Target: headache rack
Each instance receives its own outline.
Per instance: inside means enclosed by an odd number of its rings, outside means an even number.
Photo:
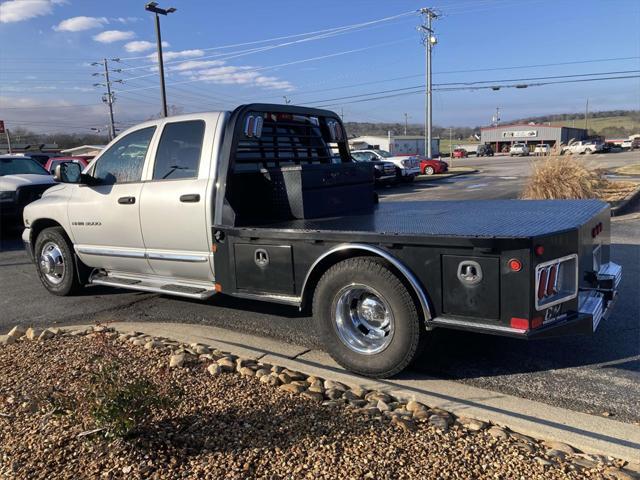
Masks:
[[[343,214],[347,211],[360,211],[372,209],[374,199],[373,185],[374,177],[372,165],[351,162],[343,126],[337,118],[303,112],[278,111],[276,106],[268,111],[247,111],[237,121],[234,143],[231,154],[231,173],[227,195],[230,203],[236,214],[236,224],[267,222],[278,220],[314,218]]]

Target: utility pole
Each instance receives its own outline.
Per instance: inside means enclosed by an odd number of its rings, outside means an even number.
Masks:
[[[439,17],[434,11],[428,8],[421,8],[420,13],[425,16],[424,20],[427,24],[423,23],[419,28],[422,33],[425,50],[425,58],[426,62],[425,75],[425,104],[425,152],[428,158],[432,158],[432,150],[431,146],[432,134],[432,73],[431,68],[432,48],[437,42],[432,27],[432,20]]]
[[[449,156],[451,164],[452,162],[452,127],[449,127],[449,152],[450,156]]]
[[[101,66],[104,68],[104,72],[99,72],[93,73],[93,76],[103,75],[105,78],[105,83],[94,83],[93,86],[102,86],[106,87],[107,91],[102,97],[103,103],[107,104],[109,111],[109,141],[115,138],[116,134],[113,105],[115,98],[112,88],[112,83],[122,83],[122,80],[110,80],[110,73],[108,59],[104,58],[102,62],[93,62],[92,66]],[[122,70],[118,69],[112,71],[119,72]],[[118,61],[118,59],[111,59],[114,61]]]
[[[405,121],[404,124],[404,136],[407,136],[408,120],[408,115],[405,111],[404,116]]]
[[[145,10],[154,13],[155,19],[155,25],[157,41],[157,50],[159,70],[161,95],[162,111],[163,118],[168,116],[165,85],[164,70],[162,48],[162,43],[160,25],[159,15],[165,15],[177,11],[173,7],[166,9],[159,8],[157,2],[150,2],[145,5]]]
[[[345,108],[341,107],[341,111],[340,116],[342,121],[344,122],[344,109]]]
[[[587,135],[588,133],[588,121],[589,105],[589,101],[588,97],[586,101],[585,114],[585,130],[587,130]]]
[[[286,95],[284,96],[283,97],[284,101],[287,105],[291,103],[291,101]]]

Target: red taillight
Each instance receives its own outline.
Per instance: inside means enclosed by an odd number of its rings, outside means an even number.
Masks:
[[[516,259],[513,259],[509,260],[509,266],[512,271],[517,272],[521,271],[522,267],[522,263],[518,260]]]
[[[543,318],[541,317],[534,317],[531,321],[531,328],[534,329],[539,327],[543,325]]]
[[[545,250],[543,245],[537,245],[534,249],[534,251],[537,256],[541,256],[543,255]]]
[[[512,317],[510,322],[510,326],[513,328],[521,330],[528,330],[529,328],[529,320],[524,318]]]
[[[548,271],[545,267],[545,269],[541,270],[540,275],[537,294],[539,300],[540,299],[544,298],[546,292],[548,275]]]
[[[552,266],[549,272],[547,283],[546,292],[546,296],[551,295],[556,293],[556,289],[555,288],[558,268],[558,264]]]

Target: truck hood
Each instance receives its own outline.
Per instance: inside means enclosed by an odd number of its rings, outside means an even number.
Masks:
[[[56,183],[52,176],[47,175],[29,174],[19,174],[15,175],[10,175],[0,176],[0,191],[14,191],[19,187],[30,185],[40,185],[49,184],[54,185]]]
[[[419,161],[415,158],[417,157],[405,156],[391,156],[393,157],[388,157],[384,158],[383,162],[389,162],[393,163],[399,167],[403,168],[402,161],[412,158],[416,160],[416,166],[419,166]]]

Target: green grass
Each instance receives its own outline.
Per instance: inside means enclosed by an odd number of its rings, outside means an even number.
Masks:
[[[588,121],[588,129],[599,135],[604,129],[611,128],[623,128],[640,134],[640,122],[629,116],[611,116],[613,117],[589,118]],[[569,127],[584,128],[585,124],[584,117],[583,119],[567,120],[556,122],[550,122],[553,124],[558,124]],[[607,136],[613,136],[608,134],[607,134]],[[626,135],[621,136],[626,137]]]

